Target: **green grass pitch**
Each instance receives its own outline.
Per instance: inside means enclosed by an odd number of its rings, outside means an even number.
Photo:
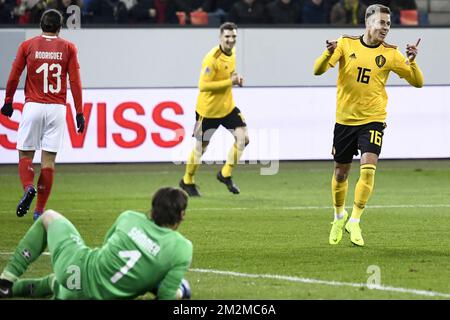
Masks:
[[[333,162],[281,162],[278,174],[270,176],[260,175],[260,165],[241,165],[235,170],[234,179],[241,189],[241,195],[232,195],[215,178],[219,165],[201,165],[196,181],[200,186],[203,197],[190,200],[185,221],[179,229],[194,244],[194,256],[191,269],[186,276],[191,285],[194,299],[450,299],[450,160],[416,161],[393,161],[381,160],[377,169],[374,192],[361,221],[366,247],[354,247],[346,234],[339,246],[328,245],[328,236],[332,214],[330,188]],[[149,209],[151,194],[160,186],[177,186],[184,171],[184,165],[156,164],[57,165],[55,181],[47,207],[61,212],[76,225],[88,245],[99,247],[108,228],[122,211],[129,209],[145,212]],[[16,218],[15,207],[22,194],[16,166],[2,165],[0,169],[0,235],[0,268],[4,266],[19,240],[32,222],[32,211],[23,218]],[[50,258],[43,256],[27,270],[26,276],[40,276],[50,272]],[[351,206],[359,165],[355,162],[351,171],[347,206]],[[371,289],[364,285],[372,275],[367,268],[379,268],[380,287]],[[35,165],[37,176],[40,168]]]

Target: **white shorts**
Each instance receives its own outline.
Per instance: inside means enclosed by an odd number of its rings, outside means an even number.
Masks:
[[[18,139],[16,149],[24,151],[41,150],[52,152],[58,152],[61,147],[63,142],[66,114],[66,106],[59,104],[47,104],[31,102],[27,102],[24,106],[18,132]]]

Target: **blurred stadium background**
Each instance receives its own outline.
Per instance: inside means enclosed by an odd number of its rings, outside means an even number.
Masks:
[[[251,142],[234,176],[242,191],[239,196],[231,195],[214,177],[232,141],[226,132],[219,131],[205,157],[197,179],[203,198],[191,200],[186,220],[180,231],[194,242],[194,258],[191,270],[187,275],[193,290],[193,299],[450,299],[450,236],[450,75],[450,45],[445,40],[450,32],[450,0],[387,1],[358,1],[361,6],[371,3],[386,3],[394,9],[393,23],[387,42],[398,45],[403,53],[407,43],[422,39],[417,60],[425,75],[425,88],[410,88],[394,74],[388,81],[388,124],[374,193],[361,223],[367,245],[363,248],[352,247],[347,237],[337,248],[328,245],[329,222],[332,218],[330,187],[332,164],[330,153],[335,106],[336,69],[319,78],[312,75],[313,60],[325,49],[325,39],[334,39],[343,34],[360,35],[364,30],[357,20],[337,21],[337,1],[293,1],[282,21],[271,18],[269,1],[256,1],[261,17],[243,17],[238,14],[244,1],[48,1],[5,1],[0,1],[0,97],[3,97],[9,70],[20,42],[40,33],[35,20],[45,8],[56,6],[64,12],[69,5],[80,5],[81,21],[78,29],[67,13],[68,25],[60,34],[78,46],[87,123],[86,133],[78,137],[69,118],[64,147],[58,155],[54,189],[47,206],[65,214],[75,223],[89,246],[100,245],[104,234],[119,213],[127,209],[148,210],[151,193],[162,185],[176,186],[184,171],[184,163],[193,143],[190,134],[193,128],[197,81],[203,56],[218,40],[218,24],[232,18],[238,23],[237,68],[245,77],[245,87],[234,90],[236,103],[243,112],[249,125]],[[31,215],[19,220],[13,211],[22,193],[17,173],[16,132],[21,113],[16,111],[11,121],[0,116],[0,209],[0,267],[4,266],[15,245],[32,222]],[[50,271],[49,256],[44,256],[29,270],[28,275],[41,275]],[[349,206],[358,173],[356,159],[350,182]],[[381,286],[375,288],[368,286],[374,275],[379,270]],[[15,108],[20,110],[24,102],[22,90],[17,90]]]

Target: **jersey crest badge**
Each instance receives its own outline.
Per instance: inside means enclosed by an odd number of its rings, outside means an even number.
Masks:
[[[206,67],[204,72],[206,75],[210,75],[211,73],[211,71],[209,67]]]
[[[386,61],[386,58],[382,55],[380,55],[375,58],[375,61],[378,67],[381,68],[385,65]]]

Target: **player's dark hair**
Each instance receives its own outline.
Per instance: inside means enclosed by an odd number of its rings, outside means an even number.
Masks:
[[[221,34],[225,31],[223,30],[237,30],[237,25],[235,23],[231,22],[227,22],[223,23],[220,27],[220,32]]]
[[[188,203],[188,195],[182,190],[175,188],[169,187],[165,187],[158,190],[154,195],[152,199],[152,203],[151,216],[154,222],[159,226],[164,226],[168,227],[173,226],[181,222],[183,218],[182,211],[185,211]]]
[[[54,9],[49,9],[44,12],[41,17],[40,24],[41,28],[43,32],[57,33],[61,28],[63,23],[63,18],[60,12]]]

